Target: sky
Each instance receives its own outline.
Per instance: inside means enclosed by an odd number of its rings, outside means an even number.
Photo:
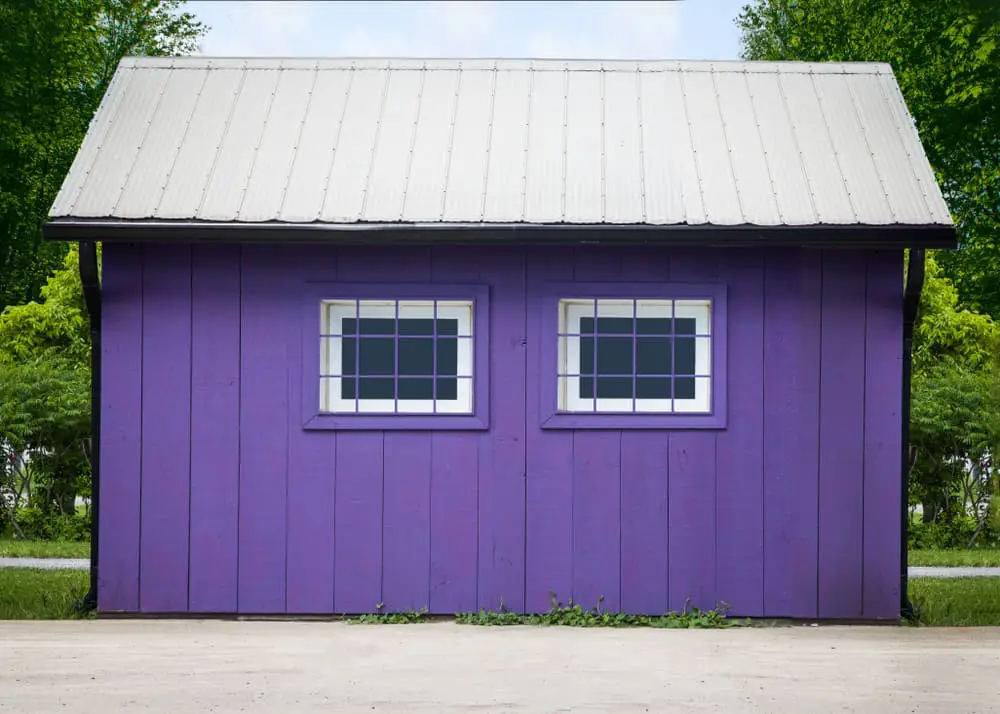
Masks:
[[[633,2],[550,2],[438,1],[328,2],[316,0],[189,0],[187,8],[211,28],[201,43],[201,54],[215,56],[404,57],[482,57],[628,59],[738,59],[739,34],[732,20],[748,0],[688,0]]]

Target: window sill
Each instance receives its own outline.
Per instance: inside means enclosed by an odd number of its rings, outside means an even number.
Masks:
[[[635,430],[648,429],[667,430],[726,429],[726,414],[707,413],[703,414],[663,414],[641,413],[580,413],[556,412],[541,422],[542,429],[559,429],[582,430],[588,429],[623,430]]]
[[[353,430],[386,431],[444,431],[489,430],[489,421],[474,414],[423,415],[419,414],[392,415],[378,414],[346,414],[318,413],[307,419],[303,425],[304,430],[336,430],[340,431]]]

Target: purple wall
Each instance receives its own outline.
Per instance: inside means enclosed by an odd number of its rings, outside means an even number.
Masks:
[[[441,613],[500,607],[533,611],[549,608],[550,592],[583,605],[650,613],[727,601],[737,615],[896,619],[898,611],[901,336],[901,252],[814,251],[793,249],[515,248],[342,248],[314,246],[107,246],[104,250],[104,330],[100,609],[133,612],[349,613],[419,608]],[[302,429],[302,302],[309,280],[481,284],[490,287],[490,378],[493,388],[489,431],[327,431]],[[727,286],[728,416],[725,428],[686,430],[541,430],[539,398],[542,282],[568,280],[720,283]]]

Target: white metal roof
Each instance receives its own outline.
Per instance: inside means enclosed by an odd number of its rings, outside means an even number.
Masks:
[[[52,209],[50,218],[182,219],[191,221],[351,224],[687,224],[784,226],[866,224],[951,225],[951,219],[889,65],[726,62],[619,62],[524,60],[405,60],[130,58],[122,61]]]

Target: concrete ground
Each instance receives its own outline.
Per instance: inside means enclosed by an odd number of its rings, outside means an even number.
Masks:
[[[920,629],[891,627],[787,627],[689,631],[546,628],[487,628],[441,623],[394,626],[317,622],[147,621],[102,620],[66,622],[0,622],[0,712],[133,712],[296,712],[765,712],[769,713],[896,712],[1000,713],[1000,629]]]

